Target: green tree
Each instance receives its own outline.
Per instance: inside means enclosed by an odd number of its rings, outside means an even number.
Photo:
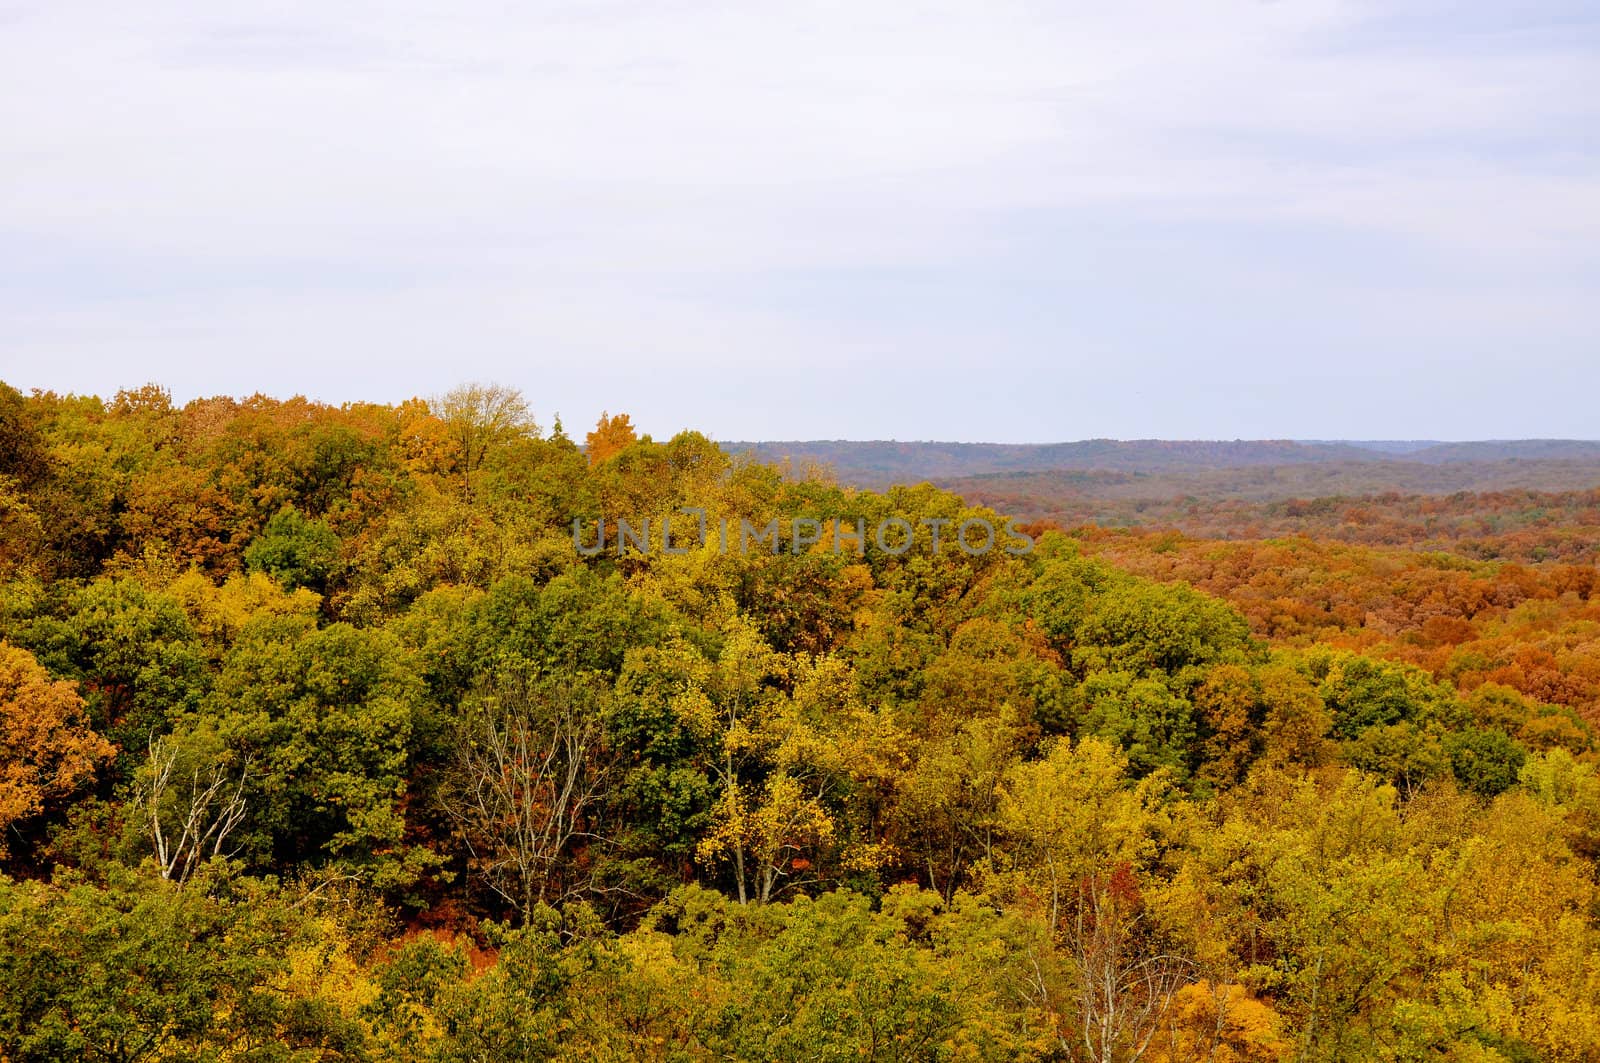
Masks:
[[[1086,618],[1077,626],[1073,661],[1082,670],[1114,669],[1139,674],[1155,671],[1176,674],[1189,666],[1211,664],[1242,653],[1249,648],[1248,628],[1243,617],[1225,603],[1182,585],[1165,585],[1141,581],[1111,587],[1091,601]]]
[[[1444,740],[1444,750],[1456,779],[1469,790],[1487,797],[1498,795],[1515,785],[1526,759],[1526,749],[1500,731],[1474,728],[1449,734]]]
[[[125,758],[141,756],[150,736],[170,729],[171,720],[197,705],[208,685],[206,654],[187,615],[173,596],[149,589],[134,580],[100,578],[63,600],[58,617],[47,611],[13,627],[15,641],[30,648],[52,673],[79,680],[93,725],[123,750]]]
[[[403,846],[404,822],[399,805],[406,790],[409,745],[422,688],[397,640],[387,633],[338,624],[319,630],[299,617],[259,620],[248,627],[226,657],[215,690],[204,709],[237,757],[248,758],[263,778],[244,830],[253,834],[258,851],[288,865],[301,860],[333,859],[371,875],[380,885],[405,885],[417,870],[406,861],[417,858]]]
[[[214,878],[202,888],[179,891],[169,884],[120,872],[102,889],[66,875],[53,885],[0,879],[0,1054],[19,1063],[71,1060],[117,1063],[167,1059],[241,1058],[298,1063],[360,1055],[364,1032],[333,1006],[286,993],[274,983],[286,970],[285,949],[311,929],[269,889],[248,882]]]
[[[288,590],[304,587],[320,592],[325,590],[329,578],[338,562],[341,546],[338,536],[324,523],[307,519],[294,508],[286,506],[270,519],[263,530],[244,551],[244,563],[248,571],[268,573]]]

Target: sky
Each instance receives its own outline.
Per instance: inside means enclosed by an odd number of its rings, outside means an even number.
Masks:
[[[519,387],[546,426],[557,413],[575,435],[609,409],[661,438],[687,426],[724,440],[837,438],[1037,442],[1091,438],[1600,438],[1600,6],[1592,2],[1456,3],[1410,0],[841,2],[270,0],[246,5],[200,0],[0,0],[0,378],[14,386],[106,395],[153,380],[182,400],[219,393],[394,401],[478,379]]]

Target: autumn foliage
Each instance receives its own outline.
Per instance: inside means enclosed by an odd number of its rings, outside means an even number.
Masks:
[[[0,391],[0,1059],[406,1060],[1066,1060],[1089,1063],[1600,1059],[1600,596],[1588,504],[1576,495],[1512,522],[1507,500],[1444,500],[1426,541],[1401,534],[1403,502],[1304,507],[1300,536],[1205,538],[1168,530],[1036,525],[1030,552],[935,550],[932,529],[1002,515],[930,483],[865,490],[735,454],[693,431],[660,442],[607,414],[581,448],[514,389],[485,383],[395,405],[217,398],[177,404],[157,386],[99,398]],[[676,515],[673,550],[579,552],[571,528]],[[870,528],[893,516],[916,528],[905,552],[829,530],[812,542],[791,534],[818,517]],[[717,527],[776,523],[773,545],[719,550]],[[1317,525],[1325,513],[1384,542]]]
[[[600,465],[622,451],[636,440],[636,434],[627,414],[619,414],[614,417],[603,412],[596,426],[586,437],[586,452],[591,465]]]
[[[17,824],[42,811],[46,803],[70,796],[92,773],[96,765],[111,756],[112,746],[88,728],[83,702],[70,682],[53,681],[28,651],[0,642],[0,856],[4,856],[7,833]]]

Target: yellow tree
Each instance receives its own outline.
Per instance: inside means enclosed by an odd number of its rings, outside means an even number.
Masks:
[[[29,652],[0,642],[0,855],[6,851],[5,831],[15,823],[42,810],[47,800],[67,795],[91,774],[96,763],[114,753],[112,745],[88,728],[83,702],[70,682],[53,682]]]
[[[27,496],[14,478],[0,472],[0,578],[11,579],[20,576],[36,575],[42,561],[46,536],[44,523],[30,505]]]
[[[813,868],[815,858],[839,843],[839,828],[831,801],[851,758],[862,759],[870,739],[863,709],[841,697],[842,666],[779,654],[770,648],[747,618],[737,617],[724,627],[724,646],[716,663],[701,670],[674,702],[674,713],[715,742],[719,754],[711,770],[722,790],[713,811],[713,827],[697,849],[702,862],[730,864],[740,903],[771,901],[790,882]],[[868,844],[849,854],[850,861],[870,867],[878,856]],[[784,680],[794,681],[794,693],[787,696],[778,686]]]
[[[1270,1005],[1254,997],[1244,985],[1203,980],[1182,987],[1175,995],[1165,1028],[1158,1033],[1148,1056],[1150,1063],[1279,1063],[1291,1057],[1294,1046],[1283,1034],[1281,1019]]]
[[[1088,1063],[1136,1063],[1147,1054],[1179,989],[1192,978],[1193,961],[1172,951],[1147,911],[1139,871],[1154,864],[1180,831],[1174,812],[1183,810],[1166,795],[1167,782],[1160,773],[1133,784],[1128,779],[1129,758],[1105,741],[1088,736],[1074,746],[1063,739],[1045,743],[1041,759],[1008,770],[998,815],[1002,843],[978,877],[1001,901],[1039,912],[1075,973],[1065,994],[1038,985],[1038,1003],[1056,1017],[1060,1051]]]
[[[464,495],[470,500],[472,493],[472,475],[482,464],[491,447],[536,433],[538,429],[524,397],[516,389],[496,384],[468,383],[428,401],[430,410],[443,424],[457,468],[462,478]]]

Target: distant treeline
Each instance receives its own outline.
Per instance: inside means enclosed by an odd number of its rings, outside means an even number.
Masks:
[[[842,482],[866,487],[1012,472],[1101,471],[1154,474],[1281,466],[1351,464],[1392,469],[1390,475],[1411,481],[1426,474],[1410,466],[1545,462],[1578,463],[1595,475],[1591,482],[1600,482],[1600,442],[1572,440],[1523,440],[1444,443],[1391,441],[1310,442],[1279,440],[1190,441],[1097,439],[1049,444],[1012,444],[878,441],[809,441],[725,442],[720,445],[731,454],[749,453],[765,462],[787,462],[796,467],[825,466]],[[1539,478],[1561,469],[1533,470],[1520,478],[1517,468],[1484,468],[1439,480],[1456,484],[1446,490],[1515,486],[1547,489],[1559,486]],[[1485,485],[1476,478],[1488,476],[1492,482]],[[1430,490],[1434,488],[1419,486],[1401,489]]]
[[[1185,494],[1162,497],[1119,497],[1117,486],[1051,493],[1049,485],[1025,487],[1021,481],[971,480],[950,485],[967,500],[1060,527],[1096,526],[1175,530],[1204,539],[1250,540],[1302,536],[1368,545],[1451,551],[1473,559],[1539,562],[1593,563],[1600,558],[1600,489],[1553,491],[1511,490],[1435,494],[1386,491],[1364,494],[1328,494],[1262,499]]]

